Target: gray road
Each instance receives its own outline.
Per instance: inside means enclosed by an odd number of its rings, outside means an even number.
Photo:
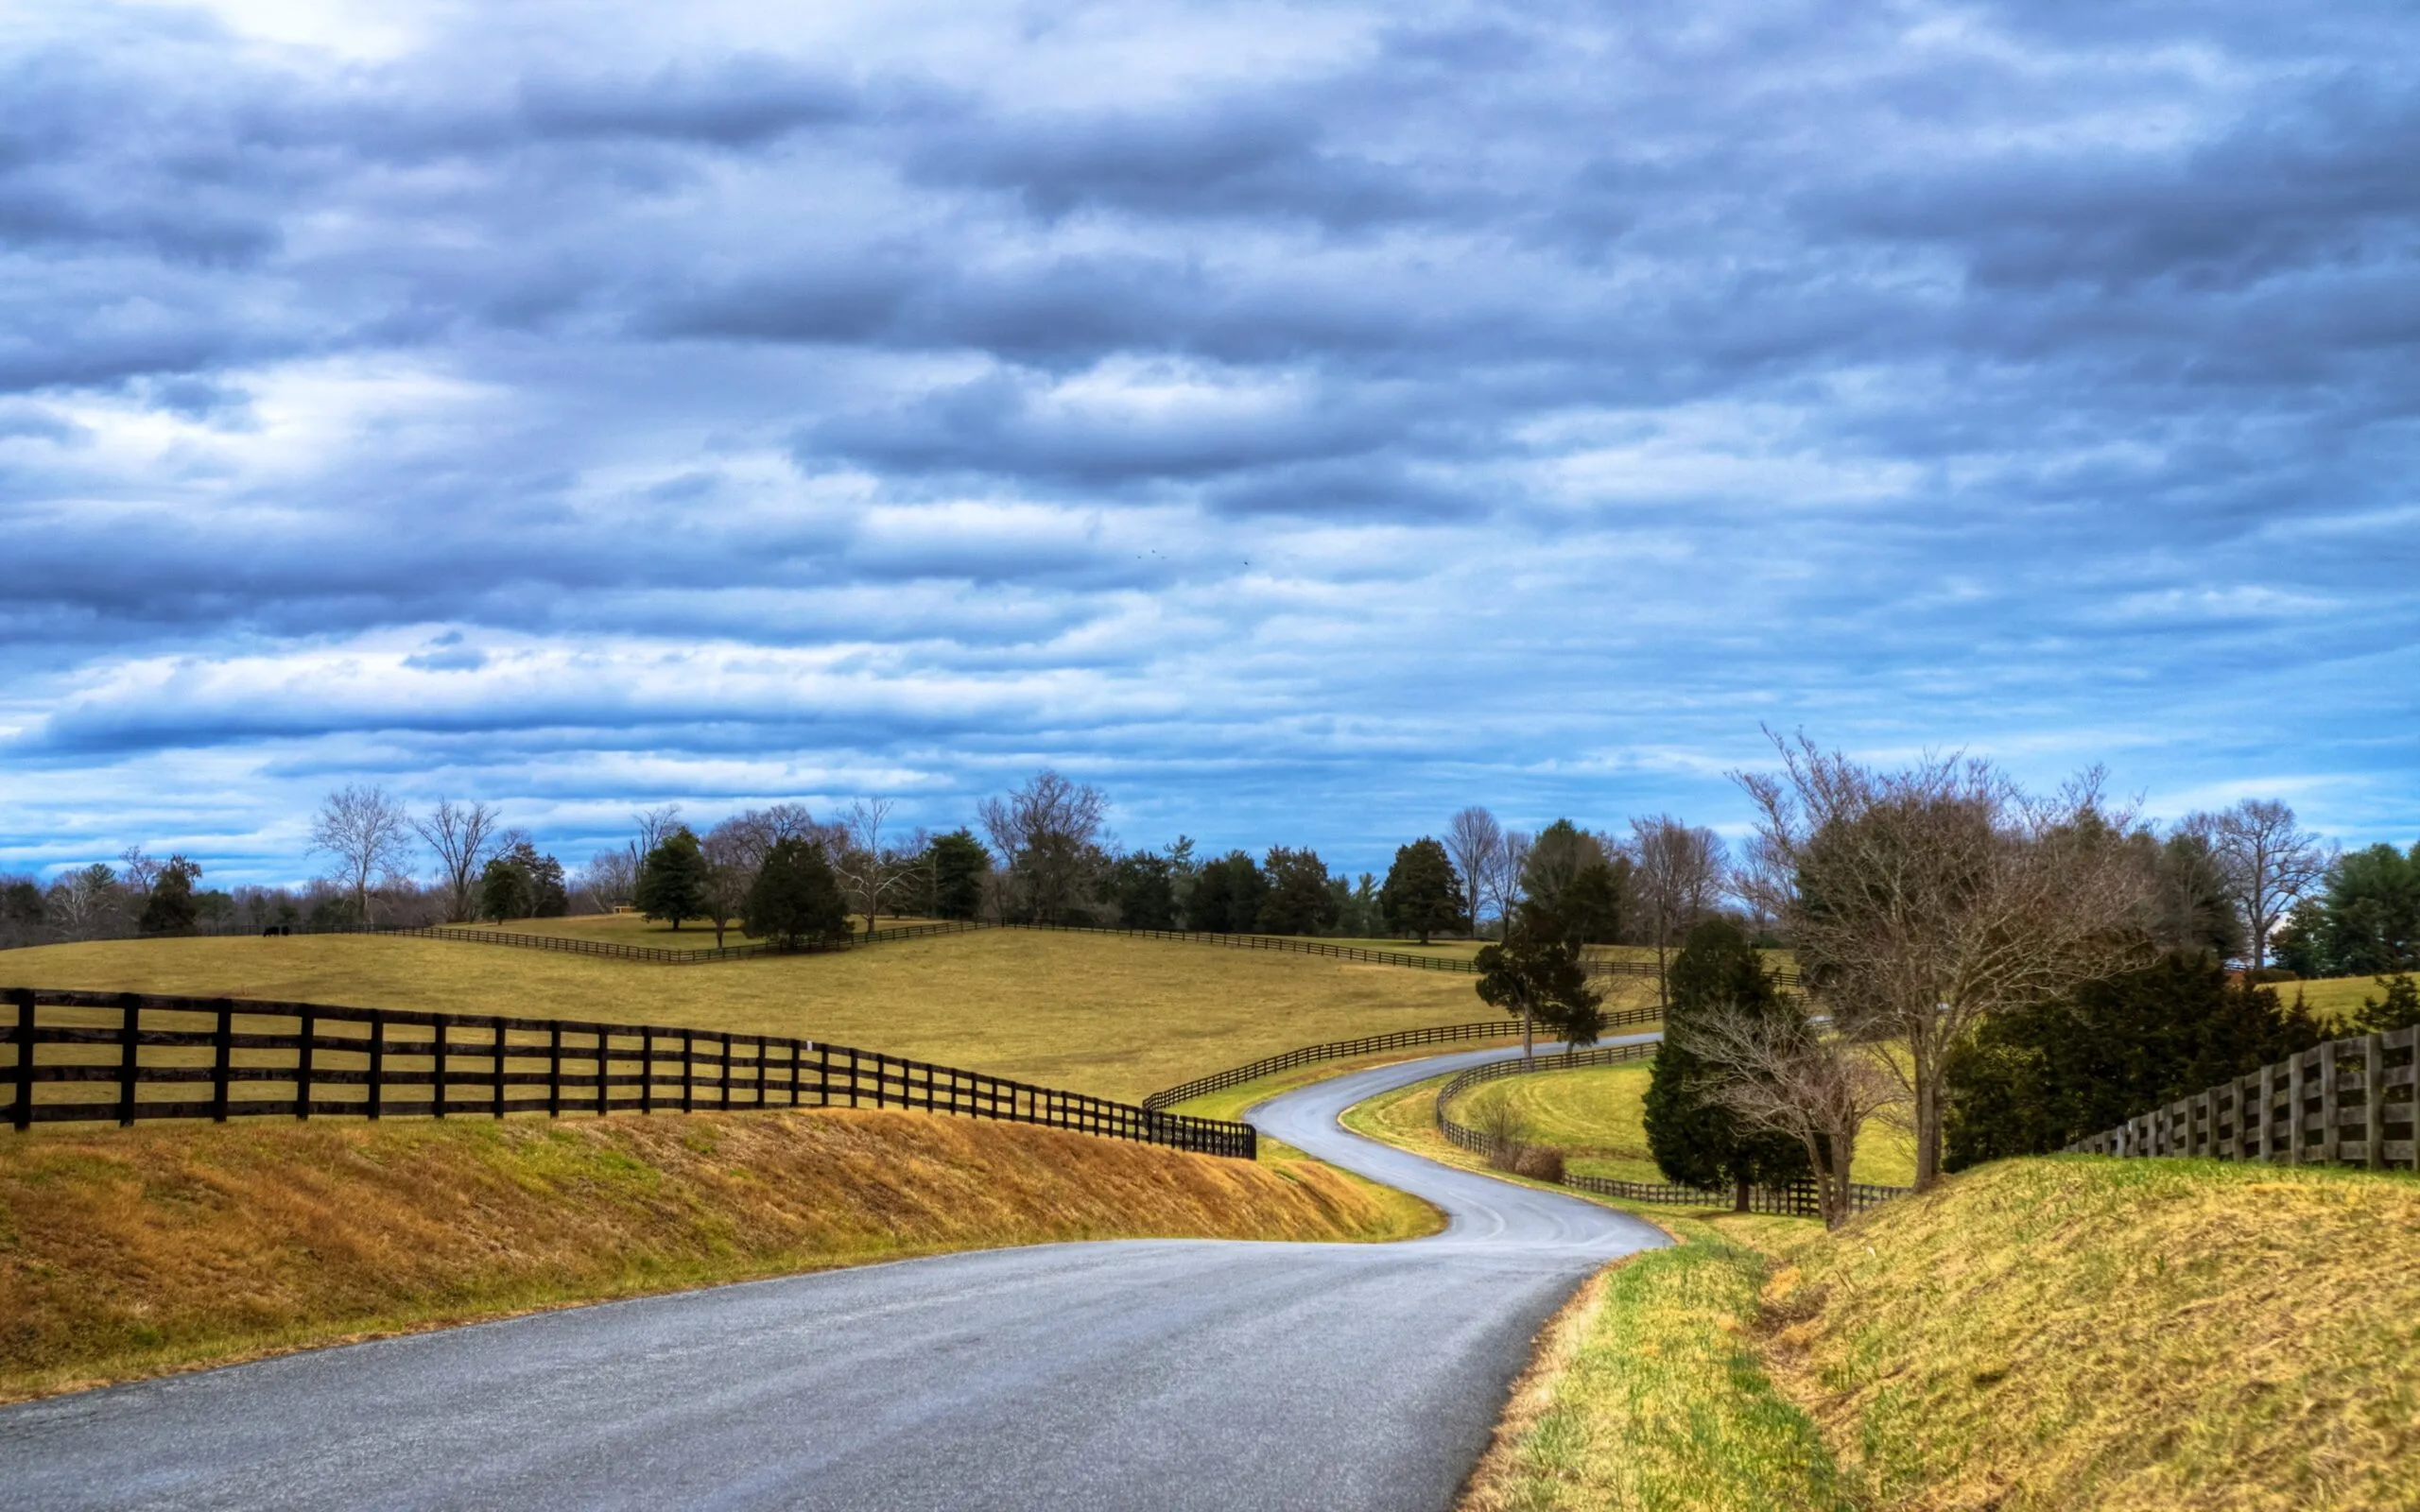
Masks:
[[[1480,1450],[1535,1330],[1593,1267],[1662,1237],[1607,1209],[1451,1170],[1341,1131],[1337,1111],[1384,1089],[1507,1053],[1481,1051],[1358,1073],[1272,1100],[1252,1115],[1268,1134],[1437,1202],[1454,1221],[1435,1238],[1387,1246],[1150,1241],[1056,1246],[942,1257],[585,1308],[337,1349],[0,1410],[0,1508],[499,1507],[1314,1509],[1408,1512],[1446,1506]]]

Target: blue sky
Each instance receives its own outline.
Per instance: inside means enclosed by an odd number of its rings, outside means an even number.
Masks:
[[[198,854],[221,881],[299,878],[309,810],[339,782],[490,800],[575,863],[656,800],[703,819],[758,801],[890,794],[906,818],[945,827],[1044,763],[1103,786],[1127,842],[1305,843],[1359,868],[1474,800],[1523,823],[1668,810],[1726,828],[1745,816],[1725,773],[1764,757],[1763,724],[1887,760],[1928,747],[1985,751],[2043,784],[2096,761],[2158,815],[2263,794],[2348,841],[2420,834],[2420,19],[2408,5],[1319,5],[97,4],[78,0],[0,16],[0,868],[46,868],[139,844]]]

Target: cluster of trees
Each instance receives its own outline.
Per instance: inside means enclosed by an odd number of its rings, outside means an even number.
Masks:
[[[2050,1150],[2159,1104],[2316,1043],[2322,1027],[2260,982],[2264,944],[2296,899],[2322,876],[2342,875],[2282,803],[2251,802],[2188,818],[2163,834],[2103,799],[2097,771],[2048,796],[2029,794],[1986,762],[1945,759],[1882,771],[1800,740],[1780,743],[1781,772],[1739,775],[1759,819],[1734,889],[1782,930],[1795,954],[1806,1002],[1785,1004],[1741,929],[1722,919],[1694,929],[1670,969],[1666,1043],[1648,1107],[1651,1144],[1670,1178],[1701,1184],[1814,1177],[1829,1221],[1847,1216],[1849,1174],[1861,1130],[1878,1113],[1902,1121],[1914,1134],[1918,1189],[1974,1160]],[[2364,1011],[2373,1027],[2420,1010],[2409,985]]]
[[[2420,842],[2405,851],[2384,843],[2333,858],[2324,873],[2318,892],[2296,902],[2277,937],[2274,955],[2279,965],[2306,977],[2350,975],[2392,976],[2420,971]]]

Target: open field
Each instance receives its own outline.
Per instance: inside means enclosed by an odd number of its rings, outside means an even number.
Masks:
[[[0,960],[7,985],[247,997],[458,1012],[490,1012],[809,1037],[1127,1100],[1182,1080],[1307,1043],[1488,1017],[1468,978],[1305,956],[1076,934],[985,930],[840,954],[663,966],[436,940],[354,936],[166,939],[52,946],[9,952]]]
[[[659,1116],[608,1121],[181,1125],[0,1138],[0,1400],[519,1311],[961,1248],[1132,1235],[1380,1241],[1433,1230],[1437,1215],[1423,1204],[1313,1161],[1228,1161],[1040,1128],[887,1111]]]
[[[2271,984],[2282,1003],[2290,1005],[2298,995],[2322,1024],[2340,1024],[2360,1009],[2365,999],[2383,1000],[2386,992],[2376,977],[2360,976],[2307,980]]]

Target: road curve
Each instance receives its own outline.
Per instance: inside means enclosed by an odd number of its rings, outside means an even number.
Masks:
[[[1270,1100],[1251,1115],[1267,1134],[1436,1202],[1453,1221],[1428,1240],[1375,1246],[1124,1240],[958,1254],[559,1311],[100,1390],[0,1409],[0,1508],[529,1508],[533,1507],[930,1509],[1443,1509],[1480,1452],[1537,1326],[1606,1259],[1664,1242],[1652,1228],[1596,1205],[1453,1170],[1343,1131],[1336,1113],[1379,1091],[1516,1052],[1489,1049],[1363,1071]]]

